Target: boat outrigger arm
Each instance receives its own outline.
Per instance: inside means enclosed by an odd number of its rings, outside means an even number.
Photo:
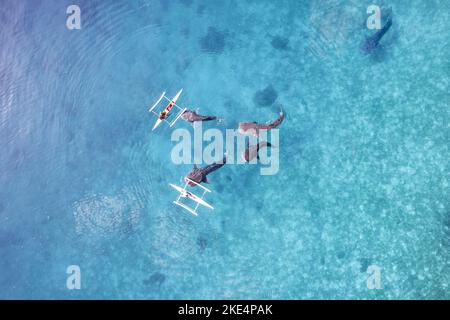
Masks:
[[[193,215],[198,216],[197,211],[200,205],[207,207],[210,209],[215,209],[211,205],[204,200],[203,199],[206,193],[210,193],[212,191],[207,188],[192,180],[186,178],[186,183],[184,188],[178,186],[173,184],[168,184],[180,193],[177,199],[173,203],[183,208],[188,211]],[[186,189],[189,183],[190,182],[196,185],[194,186],[199,186],[203,191],[202,195],[198,196],[190,192]],[[184,203],[179,200],[182,198],[187,198],[195,202],[196,202],[196,206],[193,208]]]
[[[169,124],[170,128],[171,127],[178,121],[181,116],[187,109],[188,108],[183,108],[177,105],[176,103],[181,94],[183,90],[182,88],[175,96],[172,100],[166,96],[166,92],[163,92],[160,97],[156,102],[149,110],[149,112],[152,112],[158,118],[152,130],[154,130],[164,121]],[[173,121],[168,121],[167,118],[170,112],[173,107],[179,108],[179,112]],[[169,103],[164,109],[163,111],[159,113],[155,111],[155,109],[160,103],[163,99],[167,100]],[[162,116],[164,113],[164,117]]]

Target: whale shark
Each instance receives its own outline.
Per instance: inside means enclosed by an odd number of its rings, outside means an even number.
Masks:
[[[199,110],[194,111],[192,110],[186,110],[181,116],[182,119],[193,124],[195,122],[208,121],[217,120],[219,119],[215,116],[206,116],[200,115],[196,112]]]
[[[268,147],[272,147],[272,144],[268,142],[264,141],[262,142],[260,142],[255,145],[248,145],[242,155],[242,157],[245,162],[249,162],[255,158],[256,156],[259,161],[259,157],[258,153],[261,148]]]
[[[186,177],[185,182],[190,186],[194,186],[197,185],[191,182],[193,181],[198,184],[203,183],[201,182],[208,183],[207,176],[209,174],[217,170],[226,164],[227,157],[227,153],[226,152],[221,162],[215,162],[207,166],[202,168],[198,168],[196,164]]]
[[[279,118],[268,124],[259,124],[256,122],[243,122],[239,123],[239,126],[238,131],[240,134],[247,135],[252,135],[258,137],[261,130],[265,130],[269,131],[270,130],[278,127],[283,121],[285,116],[282,110],[280,110]]]
[[[388,15],[387,21],[384,26],[373,35],[369,37],[366,37],[365,41],[362,43],[361,48],[363,54],[367,55],[374,51],[379,45],[379,43],[382,38],[388,31],[391,28],[392,24],[392,18],[390,12]]]

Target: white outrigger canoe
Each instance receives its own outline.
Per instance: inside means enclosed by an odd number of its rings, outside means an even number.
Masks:
[[[152,112],[156,117],[157,115],[157,120],[152,130],[153,131],[154,130],[164,121],[168,123],[171,128],[186,110],[188,109],[186,108],[182,108],[176,104],[177,101],[181,94],[183,90],[182,88],[175,96],[174,98],[170,99],[166,96],[166,92],[163,92],[160,97],[156,102],[149,110],[149,112]],[[179,112],[175,118],[172,122],[167,121],[167,118],[170,112],[173,107],[179,108]],[[169,101],[169,104],[160,112],[159,113],[155,111],[155,109],[163,99]]]
[[[204,206],[210,209],[215,209],[210,204],[203,200],[204,195],[208,192],[212,191],[190,179],[186,178],[186,184],[183,188],[172,183],[168,184],[180,193],[177,199],[173,203],[183,208],[191,213],[197,217],[197,210],[200,205]],[[203,189],[203,194],[200,196],[198,196],[188,191],[187,192],[188,183],[190,182]],[[179,200],[182,198],[187,198],[195,202],[196,202],[196,206],[193,208],[184,203]]]

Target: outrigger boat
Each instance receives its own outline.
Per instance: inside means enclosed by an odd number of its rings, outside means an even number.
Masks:
[[[183,208],[198,217],[197,210],[200,205],[204,206],[210,209],[215,209],[210,204],[206,202],[203,198],[207,192],[211,192],[212,191],[190,179],[186,178],[186,183],[184,188],[170,183],[169,185],[180,193],[177,199],[173,203]],[[198,186],[203,189],[203,193],[200,197],[188,191],[187,188],[189,186],[189,182],[195,184],[193,185]],[[196,204],[195,208],[193,208],[184,203],[179,200],[182,198],[187,198],[197,203]]]
[[[157,101],[149,110],[149,112],[151,112],[158,117],[158,118],[152,130],[153,131],[154,130],[164,121],[168,123],[171,128],[181,116],[187,109],[188,108],[182,108],[176,104],[177,101],[181,94],[183,90],[182,88],[175,96],[173,99],[169,99],[165,94],[167,92],[163,92],[160,97]],[[174,106],[175,107],[180,111],[172,122],[169,122],[167,119],[171,110]],[[170,102],[169,103],[164,109],[164,110],[158,113],[155,110],[155,109],[163,99],[164,99]]]

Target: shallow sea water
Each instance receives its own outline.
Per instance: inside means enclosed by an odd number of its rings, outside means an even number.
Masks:
[[[394,25],[382,40],[382,46],[370,56],[362,55],[358,46],[369,32],[365,27],[367,4],[360,1],[329,0],[319,1],[250,1],[146,0],[128,1],[14,1],[0,0],[0,298],[89,299],[251,298],[256,299],[450,299],[450,166],[450,89],[450,1],[371,1],[385,8],[392,7]],[[172,94],[183,86],[182,103],[225,118],[219,129],[232,128],[245,119],[263,122],[275,118],[280,104],[288,115],[280,128],[280,172],[273,176],[260,176],[258,166],[227,166],[210,175],[214,213],[203,210],[197,218],[172,205],[175,194],[167,186],[191,170],[191,165],[172,165],[170,155],[173,145],[168,126],[151,133],[153,119],[146,111],[163,89]],[[75,3],[81,7],[82,29],[70,31],[66,28],[66,7]],[[74,264],[81,267],[82,290],[66,289],[66,267]],[[380,266],[382,289],[370,291],[366,284],[368,266]],[[257,100],[254,94],[267,88],[270,93]]]

